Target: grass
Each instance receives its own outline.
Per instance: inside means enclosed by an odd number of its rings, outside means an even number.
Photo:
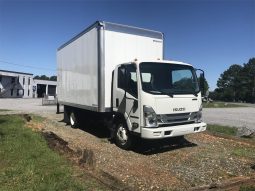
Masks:
[[[46,119],[40,116],[31,114],[33,115],[31,115],[33,121],[35,121],[41,123]]]
[[[232,136],[236,136],[237,132],[237,128],[233,127],[226,126],[216,125],[212,125],[208,124],[207,129],[209,132],[222,134]]]
[[[255,190],[255,186],[250,185],[250,186],[243,185],[241,186],[239,191],[254,191]]]
[[[9,111],[11,110],[4,109],[0,109],[0,112]]]
[[[235,104],[231,103],[219,102],[214,102],[210,103],[212,102],[206,103],[204,101],[203,106],[205,108],[228,108],[243,107],[247,107],[244,105]]]
[[[21,190],[106,190],[97,180],[91,178],[87,175],[86,179],[82,178],[84,173],[81,170],[79,171],[72,166],[70,162],[49,148],[43,137],[38,133],[34,132],[30,129],[25,127],[25,123],[22,117],[17,115],[0,116],[0,186],[0,190],[10,191]],[[81,174],[78,176],[74,176],[74,174]]]
[[[250,157],[254,156],[254,149],[246,148],[235,148],[232,152],[232,154],[236,155],[235,156],[247,158],[252,158]]]

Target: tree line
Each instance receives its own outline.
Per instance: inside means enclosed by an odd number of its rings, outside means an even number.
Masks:
[[[214,91],[209,93],[211,94],[208,96],[214,100],[228,101],[239,102],[246,102],[255,103],[255,58],[251,58],[248,62],[243,64],[244,65],[234,64],[232,65],[226,70],[221,74],[217,82],[217,87]],[[46,80],[57,81],[57,76],[51,76],[49,77],[45,75],[38,76],[38,75],[33,78],[35,79]],[[204,82],[205,84],[205,93],[209,88],[209,86],[207,81],[206,78]]]
[[[49,77],[45,75],[40,75],[42,76],[36,75],[33,79],[45,80],[56,81],[57,81],[57,76],[53,75],[55,76],[51,76]]]
[[[249,102],[254,103],[255,101],[255,58],[251,58],[248,62],[241,65],[235,64],[231,65],[228,69],[221,74],[220,77],[217,82],[217,87],[214,91],[210,93],[210,97],[215,100],[229,101],[240,102]]]

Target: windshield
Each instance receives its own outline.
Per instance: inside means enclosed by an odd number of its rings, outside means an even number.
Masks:
[[[198,81],[196,75],[194,68],[192,66],[175,64],[161,63],[144,62],[140,64],[140,71],[141,75],[142,87],[143,91],[153,94],[165,94],[169,95],[178,94],[197,94],[199,91]]]

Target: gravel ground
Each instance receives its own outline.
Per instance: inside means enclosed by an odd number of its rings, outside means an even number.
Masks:
[[[237,108],[203,108],[203,118],[206,123],[210,124],[214,124],[230,126],[237,127],[246,127],[250,129],[255,130],[255,108],[253,107],[239,107]]]
[[[58,122],[62,115],[51,114],[51,119],[45,120],[39,127],[45,132],[52,132],[64,140],[68,142],[68,147],[77,152],[83,151],[90,154],[92,161],[88,161],[93,168],[107,173],[124,183],[135,190],[187,190],[196,187],[213,184],[221,183],[235,177],[241,177],[245,178],[255,176],[253,167],[255,160],[255,148],[254,143],[249,143],[217,137],[204,133],[188,135],[185,142],[180,145],[168,140],[153,142],[138,142],[136,149],[129,151],[123,151],[107,140],[107,134],[102,132],[102,127],[87,127],[83,125],[78,129],[73,129],[61,122]]]
[[[56,114],[56,106],[41,106],[41,99],[0,99],[0,109],[18,110],[17,112],[33,113],[42,115],[47,118],[43,123],[30,122],[30,126],[36,126],[45,132],[52,132],[67,142],[69,147],[78,152],[82,151],[90,154],[93,162],[89,163],[96,169],[106,172],[120,181],[135,189],[142,190],[186,190],[194,187],[224,182],[234,177],[250,177],[255,176],[255,172],[253,168],[255,164],[255,145],[244,142],[217,137],[204,133],[194,134],[186,136],[186,140],[183,144],[179,145],[168,140],[163,141],[151,142],[139,141],[137,147],[131,151],[123,151],[107,140],[107,132],[102,131],[102,127],[96,127],[83,125],[78,129],[73,129],[62,122],[63,114]],[[253,116],[255,116],[255,108],[231,108],[229,109],[204,109],[204,118],[207,123],[219,123],[220,119],[228,125],[242,123],[243,118],[246,117],[246,124],[254,124]],[[0,113],[13,113],[17,111],[3,112]],[[239,122],[232,122],[235,120]]]

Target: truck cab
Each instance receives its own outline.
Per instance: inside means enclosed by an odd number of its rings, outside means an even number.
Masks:
[[[144,139],[158,139],[182,136],[188,134],[205,131],[207,125],[202,120],[202,109],[201,90],[195,70],[191,65],[186,63],[175,61],[158,60],[152,61],[144,61],[136,60],[133,62],[117,65],[113,72],[112,89],[112,105],[114,124],[114,135],[117,145],[124,149],[128,149],[132,144],[132,136],[137,135]]]

